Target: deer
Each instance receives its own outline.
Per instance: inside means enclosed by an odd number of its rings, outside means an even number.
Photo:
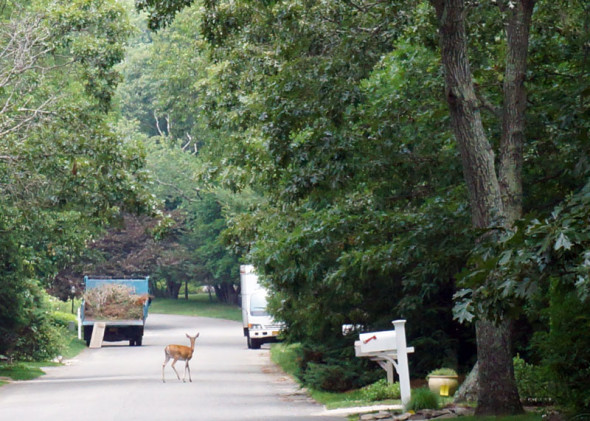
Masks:
[[[175,364],[178,360],[186,362],[183,380],[181,381],[186,382],[186,373],[188,370],[189,377],[189,381],[192,382],[190,371],[189,362],[193,356],[195,344],[195,340],[199,337],[199,332],[194,336],[190,336],[187,332],[186,336],[190,341],[190,347],[182,345],[174,345],[172,344],[165,347],[165,360],[162,366],[162,380],[165,384],[165,377],[164,373],[165,367],[170,359],[174,360],[171,365],[180,381],[180,376],[175,368]]]

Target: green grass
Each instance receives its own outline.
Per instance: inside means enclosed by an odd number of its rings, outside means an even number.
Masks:
[[[65,349],[62,354],[63,359],[72,359],[86,348],[86,344],[84,340],[78,339],[77,332],[72,332],[68,336],[68,342]]]
[[[82,301],[80,298],[76,298],[74,301],[73,313],[72,312],[72,302],[73,301],[69,300],[65,302],[60,300],[56,298],[51,298],[51,306],[54,311],[58,311],[60,312],[73,314],[77,314],[77,310],[80,306]]]
[[[28,362],[16,361],[10,364],[4,362],[0,363],[0,377],[7,377],[15,381],[22,380],[32,380],[45,374],[42,367],[59,366],[62,364],[50,361]],[[67,342],[61,356],[66,359],[71,359],[77,355],[86,348],[85,342],[77,338],[77,332],[68,332],[66,337]],[[6,381],[0,381],[0,386],[7,383]]]
[[[271,345],[271,360],[282,368],[283,371],[296,378],[299,369],[298,364],[298,359],[300,354],[301,344],[293,344],[289,345],[281,343]]]
[[[5,363],[0,363],[0,377],[8,377],[14,380],[32,380],[45,374],[41,367],[59,366],[59,363],[51,362],[15,362],[11,364]]]
[[[150,307],[150,313],[171,314],[217,318],[237,321],[241,321],[241,311],[238,306],[221,303],[213,296],[213,302],[209,300],[208,294],[189,294],[189,301],[182,298],[176,300],[164,298],[154,298]]]
[[[400,405],[402,400],[397,400],[391,399],[379,401],[371,401],[364,398],[364,392],[360,389],[340,393],[336,392],[330,392],[314,390],[309,391],[312,398],[318,402],[326,406],[326,409],[331,409],[370,406],[377,405]]]
[[[13,380],[31,380],[46,374],[42,369],[43,367],[58,366],[62,364],[50,361],[32,362],[28,362],[16,361],[11,364],[5,363],[0,363],[0,377],[7,377]],[[68,341],[62,355],[62,358],[69,359],[74,357],[87,347],[86,346],[85,342],[77,338],[77,334],[72,332],[67,335]],[[0,381],[0,385],[5,384],[7,382]]]
[[[407,410],[416,411],[424,409],[439,409],[440,405],[440,400],[438,395],[430,390],[428,387],[420,387],[422,388],[417,388],[412,391],[410,401],[407,406]]]

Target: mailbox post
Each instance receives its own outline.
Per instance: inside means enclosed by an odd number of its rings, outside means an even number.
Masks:
[[[411,396],[409,371],[407,354],[414,352],[414,347],[407,347],[405,332],[405,320],[396,320],[391,323],[395,326],[393,331],[370,332],[361,334],[359,338],[361,340],[355,342],[355,355],[358,357],[366,357],[378,363],[387,373],[388,382],[393,383],[393,368],[397,371],[400,381],[401,400],[404,407],[408,404]]]
[[[396,333],[397,357],[397,362],[398,364],[396,368],[400,379],[400,388],[402,403],[405,407],[409,402],[411,395],[409,370],[407,353],[414,351],[413,347],[409,352],[409,350],[406,346],[405,325],[406,320],[397,320],[392,322]]]

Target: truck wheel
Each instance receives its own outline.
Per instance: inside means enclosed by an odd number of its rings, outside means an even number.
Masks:
[[[129,346],[135,346],[136,341],[134,340],[136,339],[130,339],[129,342]]]
[[[248,338],[248,348],[251,349],[260,349],[262,342],[262,340],[249,337]]]
[[[135,340],[135,345],[138,346],[142,346],[142,338],[140,337]]]
[[[90,346],[93,329],[93,326],[84,326],[84,339],[88,347]]]

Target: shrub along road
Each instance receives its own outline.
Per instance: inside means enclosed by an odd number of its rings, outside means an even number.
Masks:
[[[326,421],[343,419],[322,415],[323,409],[298,391],[298,386],[276,369],[270,362],[268,349],[248,350],[242,334],[241,324],[233,321],[195,317],[153,314],[149,316],[142,347],[130,347],[124,343],[105,343],[102,349],[86,349],[70,365],[44,369],[48,374],[36,380],[13,383],[0,388],[0,411],[2,419],[58,421],[71,420],[176,420],[265,420],[288,421],[316,419]],[[161,381],[164,346],[171,343],[189,345],[185,332],[193,335],[200,331],[191,363],[192,383],[179,381],[168,363],[166,370],[166,384]],[[185,363],[178,361],[176,367],[182,379]]]

